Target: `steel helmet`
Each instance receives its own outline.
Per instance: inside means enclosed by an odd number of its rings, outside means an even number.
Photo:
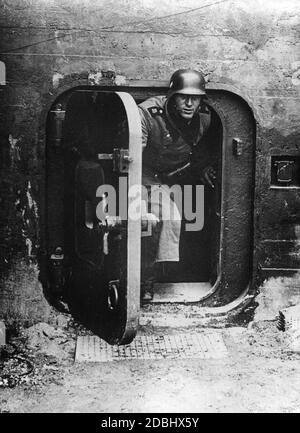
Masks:
[[[204,95],[206,95],[205,88],[205,80],[203,74],[197,71],[189,69],[181,69],[176,71],[175,71],[171,77],[169,86],[168,95],[168,99],[172,97],[175,94]]]

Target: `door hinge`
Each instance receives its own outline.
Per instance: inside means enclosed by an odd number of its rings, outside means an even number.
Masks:
[[[59,247],[56,247],[54,252],[51,254],[50,259],[50,273],[51,271],[50,278],[51,282],[52,290],[55,293],[62,293],[64,284],[65,283],[64,266],[64,256],[62,247],[58,246]]]
[[[237,156],[241,156],[243,152],[243,141],[239,138],[233,138],[232,141],[232,150],[234,155]]]
[[[50,118],[49,135],[49,140],[52,144],[53,146],[57,148],[61,146],[62,141],[63,137],[63,124],[65,117],[66,112],[67,111],[63,110],[62,104],[56,104],[56,106],[50,112]]]

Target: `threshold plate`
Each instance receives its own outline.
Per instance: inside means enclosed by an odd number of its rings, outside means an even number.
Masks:
[[[75,357],[75,362],[106,362],[137,359],[146,360],[177,359],[219,359],[227,356],[227,349],[220,333],[216,332],[203,332],[199,333],[189,333],[174,335],[140,335],[135,338],[131,344],[118,346],[109,344],[97,336],[78,336],[77,341]]]
[[[150,303],[182,303],[197,302],[207,295],[210,291],[212,287],[209,282],[190,282],[186,283],[156,283],[154,286],[154,294],[153,299]]]

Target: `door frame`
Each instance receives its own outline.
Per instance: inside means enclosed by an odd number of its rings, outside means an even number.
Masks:
[[[134,96],[139,94],[149,96],[160,94],[165,94],[168,87],[168,82],[164,80],[130,80],[126,86],[117,86],[113,83],[106,82],[102,85],[92,85],[85,79],[78,80],[73,78],[63,81],[50,98],[47,94],[48,103],[41,115],[40,137],[46,142],[46,132],[47,118],[51,107],[56,103],[60,102],[64,105],[73,91],[78,90],[115,91],[124,91],[129,93]],[[207,84],[208,94],[215,91],[228,93],[239,99],[241,103],[247,105],[249,113],[253,120],[253,152],[254,156],[253,161],[253,182],[255,182],[255,161],[256,135],[255,118],[257,114],[252,104],[247,95],[243,95],[243,92],[233,86],[220,83],[211,83]],[[220,303],[218,297],[222,284],[221,272],[219,272],[217,280],[210,292],[199,301],[202,306],[221,306],[231,302],[233,299],[228,298]],[[249,257],[252,261],[252,273],[249,269],[249,284],[245,287],[241,288],[240,293],[243,294],[253,292],[252,282],[256,274],[256,270],[253,266],[256,262],[253,260],[253,244],[249,253]],[[47,252],[45,241],[46,237],[44,233],[41,240],[42,250],[42,257],[45,259]],[[222,219],[221,226],[221,236],[220,243],[224,241],[223,235],[224,227],[224,222]],[[225,116],[218,110],[216,110],[224,126]],[[42,225],[45,229],[45,211],[41,212]],[[255,234],[254,229],[252,221],[252,245]],[[253,213],[254,205],[254,190],[251,205]],[[221,252],[219,257],[220,269],[222,268]],[[224,170],[221,178],[223,183]],[[41,269],[41,276],[45,274]],[[41,203],[46,203],[43,198]],[[41,268],[45,269],[44,263]],[[225,163],[223,158],[222,166]],[[238,298],[235,294],[234,299]],[[223,136],[223,144],[225,138]]]

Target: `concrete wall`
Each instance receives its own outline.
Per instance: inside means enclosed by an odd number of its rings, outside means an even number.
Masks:
[[[174,70],[183,67],[190,67],[202,70],[205,74],[210,88],[222,88],[233,91],[244,97],[252,108],[257,122],[256,210],[255,217],[255,266],[267,268],[265,240],[274,239],[291,241],[293,246],[297,245],[300,202],[296,191],[270,191],[269,157],[272,152],[299,152],[300,116],[299,110],[300,74],[299,2],[295,0],[234,0],[230,1],[166,0],[0,0],[1,60],[5,63],[7,84],[1,88],[0,129],[1,148],[0,265],[1,270],[0,315],[33,322],[42,317],[46,320],[51,316],[51,310],[44,296],[38,278],[37,255],[43,253],[40,247],[40,216],[43,206],[45,131],[46,115],[51,105],[62,91],[79,84],[100,85],[158,85],[167,81]]]

